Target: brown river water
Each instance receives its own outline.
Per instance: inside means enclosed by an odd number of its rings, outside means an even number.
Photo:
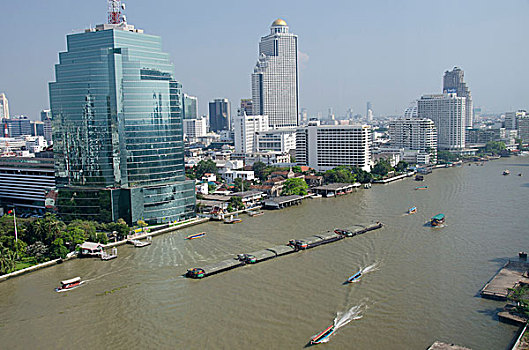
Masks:
[[[307,200],[301,205],[251,218],[243,214],[243,223],[232,225],[212,222],[155,237],[152,245],[144,248],[118,247],[118,259],[106,262],[93,259],[79,259],[0,283],[0,349],[114,348],[173,349],[302,349],[314,335],[336,321],[342,324],[328,342],[317,347],[332,349],[425,349],[437,339],[476,349],[507,349],[518,328],[500,323],[495,315],[503,303],[479,298],[478,292],[509,258],[516,258],[519,250],[529,250],[529,157],[513,157],[476,165],[436,170],[422,183],[408,179],[366,190],[362,189],[344,197]],[[336,228],[344,228],[380,220],[386,224],[384,228],[359,236],[197,280],[180,277],[189,267],[199,267],[229,258],[238,253],[255,251]],[[87,282],[77,289],[64,293],[53,292],[59,281],[80,275]],[[446,213],[446,226],[440,229],[424,226],[425,222],[439,212]],[[347,277],[364,268],[368,268],[357,283],[343,285]],[[188,241],[183,238],[201,230],[208,234],[203,238]],[[405,215],[407,207],[417,206],[418,214]],[[428,190],[416,191],[415,186],[428,185]],[[511,176],[501,176],[504,169],[511,170]]]

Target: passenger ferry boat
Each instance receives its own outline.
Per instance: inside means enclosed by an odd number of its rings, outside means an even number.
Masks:
[[[55,289],[56,292],[63,292],[68,291],[74,289],[78,287],[84,283],[84,282],[83,280],[82,282],[80,277],[75,277],[75,278],[67,280],[61,281],[61,286],[56,288]]]
[[[408,210],[408,214],[413,214],[417,212],[417,207],[414,206],[414,207],[409,208]]]
[[[350,283],[351,283],[360,278],[362,274],[362,271],[358,271],[358,272],[347,279],[347,282]]]
[[[311,339],[310,343],[311,345],[315,344],[319,344],[323,342],[329,338],[334,332],[335,331],[335,327],[334,324],[333,324],[320,333],[316,335]]]
[[[430,222],[432,226],[438,226],[442,225],[445,221],[445,215],[441,213],[439,213],[431,218]]]
[[[193,234],[186,237],[185,239],[190,240],[202,237],[206,235],[206,233],[205,232],[201,232],[199,233]]]
[[[186,273],[186,276],[190,278],[194,278],[197,279],[205,277],[205,272],[203,269],[199,268],[191,268],[193,269],[189,269]]]

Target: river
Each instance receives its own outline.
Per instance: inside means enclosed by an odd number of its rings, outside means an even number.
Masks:
[[[479,298],[479,290],[509,258],[515,258],[519,250],[528,250],[529,157],[513,157],[476,165],[436,170],[421,183],[408,179],[366,190],[362,189],[344,197],[307,200],[301,205],[251,218],[244,215],[242,223],[233,225],[212,222],[155,237],[152,245],[141,249],[130,246],[118,247],[118,259],[106,262],[93,259],[79,259],[0,283],[0,347],[4,349],[110,348],[217,349],[301,349],[316,334],[331,324],[338,314],[352,310],[351,321],[340,328],[323,347],[330,349],[426,349],[435,339],[476,349],[506,349],[517,331],[516,327],[499,323],[495,315],[503,303]],[[386,224],[382,229],[299,253],[240,268],[200,280],[190,280],[180,276],[190,267],[199,267],[228,258],[236,254],[270,247],[338,227],[344,228],[379,220]],[[83,286],[67,293],[54,293],[59,280],[80,276],[87,281]],[[446,226],[440,229],[424,226],[425,222],[438,212],[446,213]],[[376,264],[355,283],[343,285],[348,276],[372,264]],[[188,241],[183,237],[199,231],[208,232],[205,238]],[[405,216],[406,208],[417,205],[418,213]],[[415,186],[428,185],[428,190],[416,191]],[[503,169],[510,169],[511,176],[502,176]]]

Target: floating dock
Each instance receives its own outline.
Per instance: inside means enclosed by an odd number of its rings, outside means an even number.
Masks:
[[[481,297],[495,300],[506,301],[510,288],[514,288],[519,282],[529,283],[529,279],[527,273],[529,269],[529,263],[518,261],[509,261],[504,266],[482,289],[480,292]]]
[[[256,258],[255,264],[282,256],[308,249],[347,238],[346,236],[338,234],[334,232],[326,232],[298,240],[291,240],[287,245],[281,245],[249,253]],[[189,272],[196,269],[189,269],[185,276],[191,278],[202,278],[243,266],[247,263],[241,261],[236,257],[226,260],[197,269],[203,271],[200,276]],[[383,224],[379,222],[367,225],[355,225],[356,229],[350,230],[357,235],[381,228]]]

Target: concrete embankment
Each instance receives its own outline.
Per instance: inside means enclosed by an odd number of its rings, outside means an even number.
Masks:
[[[529,278],[525,275],[529,268],[529,263],[518,261],[510,261],[505,264],[503,268],[499,270],[497,274],[484,286],[480,292],[481,297],[491,299],[503,301],[507,300],[509,289],[514,287],[521,282],[529,283]]]
[[[313,248],[321,245],[326,244],[347,238],[347,236],[331,232],[327,232],[296,240],[291,240],[287,245],[280,245],[270,248],[264,249],[247,254],[256,258],[254,263],[258,263],[278,257]],[[208,265],[202,268],[197,268],[189,269],[185,276],[192,278],[202,278],[243,266],[249,262],[242,261],[238,256],[217,263]],[[349,231],[351,237],[381,228],[383,224],[379,222],[367,225],[355,225],[354,229]]]

